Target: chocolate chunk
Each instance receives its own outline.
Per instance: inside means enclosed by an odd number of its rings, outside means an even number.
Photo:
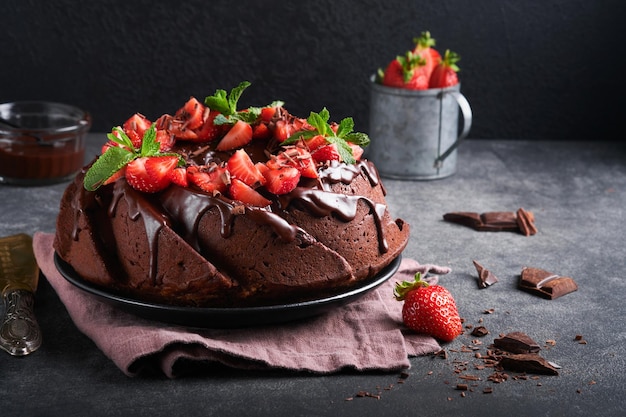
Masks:
[[[494,339],[494,346],[511,353],[535,353],[539,351],[540,347],[534,340],[524,333],[520,332],[511,332],[500,338]]]
[[[520,372],[526,372],[535,374],[558,375],[558,370],[547,361],[539,355],[535,353],[525,353],[523,354],[517,354],[504,356],[500,359],[499,364],[502,368],[513,371]]]
[[[497,277],[492,273],[474,260],[473,263],[478,273],[478,284],[479,288],[485,288],[494,284],[498,281]]]
[[[477,326],[472,330],[471,335],[477,337],[482,337],[488,334],[489,332],[486,327],[482,326]]]
[[[478,231],[512,231],[519,232],[527,236],[535,234],[538,231],[534,225],[534,214],[521,208],[516,211],[518,212],[502,211],[486,212],[481,214],[473,212],[456,212],[446,213],[443,217],[445,221],[456,223],[472,228]]]
[[[534,217],[533,213],[526,210],[522,208],[519,208],[516,214],[517,223],[522,234],[528,236],[533,235],[537,233],[537,229],[534,224]]]
[[[562,276],[537,268],[525,267],[521,272],[519,284],[519,288],[530,292],[548,299],[554,299],[578,290],[576,282],[570,277]]]

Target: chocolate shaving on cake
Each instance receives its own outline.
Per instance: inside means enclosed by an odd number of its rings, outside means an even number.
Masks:
[[[511,353],[535,353],[539,351],[540,347],[534,340],[524,333],[520,332],[511,332],[499,338],[494,339],[494,346]]]
[[[478,231],[491,231],[495,232],[502,231],[511,231],[520,233],[529,236],[537,233],[537,229],[534,224],[534,217],[533,213],[520,207],[516,212],[504,211],[486,212],[481,214],[473,212],[452,212],[444,214],[443,218],[446,221],[463,225],[474,229]]]
[[[525,267],[521,272],[519,284],[519,288],[548,299],[555,299],[575,291],[578,289],[576,282],[571,277],[563,276],[537,268]]]
[[[477,271],[478,275],[478,281],[477,281],[479,288],[486,288],[498,282],[497,277],[493,273],[486,269],[474,259],[473,263]]]

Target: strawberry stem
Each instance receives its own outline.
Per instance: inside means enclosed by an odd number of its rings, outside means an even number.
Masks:
[[[431,37],[431,35],[429,31],[424,31],[426,32],[422,32],[420,37],[416,37],[412,40],[416,45],[418,49],[425,49],[431,47],[435,47],[436,43],[435,39]]]
[[[414,277],[414,281],[403,281],[400,283],[396,283],[394,290],[394,296],[396,300],[400,301],[404,300],[407,295],[412,291],[418,289],[422,287],[428,287],[429,285],[426,281],[422,280],[421,272],[417,272]]]

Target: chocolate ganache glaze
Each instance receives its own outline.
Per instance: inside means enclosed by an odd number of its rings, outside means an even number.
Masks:
[[[256,189],[270,204],[259,206],[232,199],[229,193],[204,191],[195,184],[183,186],[172,183],[161,191],[150,193],[138,191],[123,177],[91,191],[84,184],[85,174],[97,159],[82,170],[66,190],[61,201],[54,246],[57,255],[71,266],[82,279],[124,295],[164,304],[209,307],[230,307],[255,306],[302,301],[340,292],[374,276],[402,253],[408,241],[410,227],[402,219],[392,219],[385,200],[386,193],[375,166],[363,158],[351,164],[333,160],[317,164],[315,178],[301,177],[295,188],[285,194],[273,194],[262,187]],[[179,141],[169,152],[180,154],[189,166],[224,166],[234,152],[217,152],[215,143],[198,143]],[[273,161],[283,150],[274,139],[253,141],[243,148],[255,164]]]

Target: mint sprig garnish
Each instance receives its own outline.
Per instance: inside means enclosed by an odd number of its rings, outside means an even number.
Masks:
[[[344,118],[338,125],[336,134],[329,123],[330,115],[328,109],[324,108],[318,113],[311,112],[307,120],[308,124],[315,128],[312,130],[304,130],[296,132],[284,141],[281,145],[288,145],[296,143],[302,139],[306,140],[319,135],[323,136],[329,144],[336,144],[338,152],[343,161],[348,164],[352,164],[356,163],[352,150],[348,142],[364,147],[368,146],[370,142],[368,135],[357,132],[353,132],[354,126],[354,120],[350,117]]]
[[[211,96],[207,96],[205,99],[205,105],[210,108],[219,112],[226,117],[235,114],[237,111],[237,103],[244,90],[252,84],[248,81],[244,81],[232,89],[230,93],[227,93],[224,89],[219,89]]]
[[[121,146],[111,146],[99,157],[95,161],[86,173],[83,182],[84,188],[89,191],[94,191],[104,184],[111,177],[130,162],[139,157],[162,156],[173,155],[179,157],[179,164],[185,164],[184,159],[179,155],[175,153],[166,153],[160,152],[160,143],[156,137],[156,131],[155,124],[152,124],[150,128],[146,130],[142,139],[141,147],[136,149],[131,140],[120,127],[115,127],[112,132],[107,135],[108,139]]]
[[[262,107],[255,107],[251,106],[244,110],[237,110],[238,101],[245,89],[251,85],[249,81],[244,81],[232,89],[229,93],[222,89],[218,89],[213,95],[205,97],[205,105],[211,109],[220,113],[214,118],[213,123],[216,125],[230,125],[234,124],[238,121],[243,121],[250,124],[254,123],[258,119],[261,114]],[[285,104],[281,101],[275,101],[266,107],[281,107]]]
[[[216,116],[213,122],[216,125],[233,124],[240,120],[249,123],[253,123],[259,116],[261,112],[260,108],[252,107],[244,111],[237,111],[237,105],[238,101],[245,89],[251,85],[249,81],[244,81],[235,87],[228,94],[224,89],[219,89],[211,96],[205,97],[205,105],[211,109],[219,112],[220,114]]]

